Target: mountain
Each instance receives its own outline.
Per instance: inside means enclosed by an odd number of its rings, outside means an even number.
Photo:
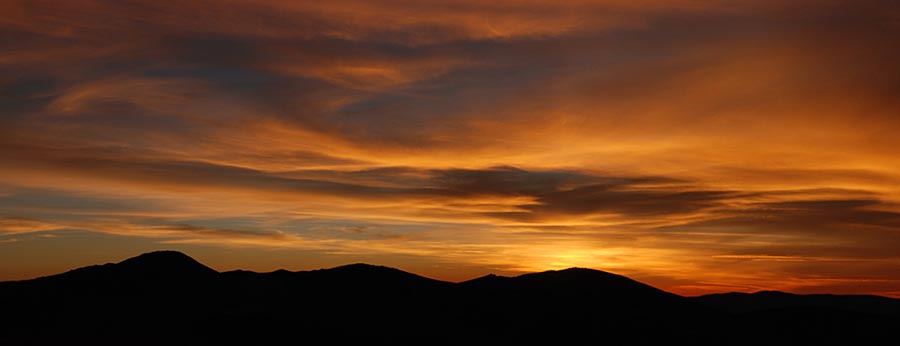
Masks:
[[[146,285],[156,285],[167,282],[176,282],[181,283],[209,279],[217,275],[216,271],[198,262],[192,258],[182,253],[174,251],[158,251],[140,255],[123,261],[119,263],[109,263],[81,268],[57,275],[39,278],[34,281],[66,285],[71,289],[71,285],[83,285],[92,287],[98,282],[108,282],[117,286],[132,285],[136,288],[142,288]]]
[[[841,345],[854,344],[871,345],[894,344],[894,331],[900,323],[900,300],[870,295],[833,295],[823,294],[801,295],[772,291],[763,291],[754,293],[724,293],[688,298],[694,302],[729,314],[735,318],[735,323],[750,331],[765,331],[761,333],[748,333],[743,336],[744,344],[764,344],[773,339],[785,344],[809,344],[813,341],[820,345]]]
[[[0,283],[0,345],[15,345],[68,343],[111,344],[259,344],[290,343],[461,344],[511,344],[515,343],[648,345],[666,343],[685,343],[693,345],[818,344],[859,343],[875,344],[879,337],[888,336],[900,318],[897,299],[869,296],[803,296],[772,292],[752,294],[726,294],[685,298],[619,275],[591,269],[575,268],[509,277],[490,275],[459,283],[442,282],[380,265],[354,264],[328,269],[294,272],[283,270],[266,273],[243,271],[218,272],[179,252],[164,251],[145,254],[117,263],[87,267],[33,280]]]
[[[769,310],[800,308],[840,310],[868,314],[891,315],[900,315],[900,300],[871,295],[842,295],[820,294],[800,295],[774,291],[762,291],[754,293],[730,293],[714,294],[690,298],[694,302],[712,308],[733,313],[751,313]]]

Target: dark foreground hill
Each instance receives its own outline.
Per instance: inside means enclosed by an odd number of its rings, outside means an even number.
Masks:
[[[804,296],[779,293],[729,294],[684,298],[621,276],[595,270],[577,268],[507,277],[491,275],[460,283],[437,281],[387,267],[358,264],[313,271],[260,273],[241,271],[219,273],[178,252],[165,251],[146,254],[117,263],[82,268],[54,276],[25,281],[0,283],[0,345],[94,344],[414,344],[419,345],[500,344],[547,344],[636,345],[648,344],[731,345],[795,345],[892,344],[900,317],[900,301],[871,296]]]

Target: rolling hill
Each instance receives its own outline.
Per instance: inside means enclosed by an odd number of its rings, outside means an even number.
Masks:
[[[388,267],[354,264],[327,269],[294,272],[283,270],[266,273],[243,271],[217,272],[184,254],[170,250],[145,254],[117,263],[85,267],[57,275],[30,280],[0,283],[0,344],[12,345],[72,343],[107,344],[234,344],[316,343],[425,344],[431,345],[540,343],[632,345],[670,343],[709,345],[877,344],[889,337],[900,320],[900,300],[871,296],[796,295],[776,292],[749,294],[731,293],[688,298],[673,294],[619,275],[591,269],[574,268],[508,277],[490,275],[459,283],[438,281]]]

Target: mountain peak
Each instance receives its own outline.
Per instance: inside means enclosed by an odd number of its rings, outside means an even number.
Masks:
[[[550,270],[542,272],[524,274],[519,277],[526,278],[556,278],[562,280],[584,280],[589,279],[594,280],[598,279],[605,280],[632,282],[634,281],[626,277],[601,270],[577,267],[573,267],[571,268],[556,270]]]
[[[326,269],[322,269],[323,271],[345,273],[355,273],[359,274],[364,273],[376,273],[406,276],[413,276],[417,277],[419,276],[396,268],[385,266],[362,263],[354,263]]]
[[[460,285],[470,287],[487,287],[494,286],[503,285],[510,282],[513,278],[503,276],[499,276],[495,274],[492,273],[479,277],[466,281],[460,283]]]
[[[388,287],[400,288],[403,287],[416,287],[423,284],[428,285],[443,285],[448,283],[424,277],[395,268],[384,266],[361,263],[355,263],[327,269],[320,269],[313,272],[328,278],[334,282],[341,282],[347,285],[353,285],[364,284],[371,288],[378,286],[383,288]]]
[[[342,265],[337,267],[331,268],[332,270],[336,269],[353,270],[367,270],[390,269],[395,269],[387,267],[365,263],[353,263],[351,264]]]
[[[637,281],[624,276],[594,269],[573,267],[561,270],[553,270],[536,273],[525,274],[518,276],[513,279],[531,287],[544,291],[554,291],[562,289],[580,291],[592,297],[613,297],[617,301],[625,297],[638,298],[646,303],[652,300],[658,302],[674,302],[680,299],[681,297]]]
[[[193,261],[193,258],[179,251],[171,250],[160,250],[144,253],[139,255],[125,260],[124,262],[138,260],[158,260],[162,259],[179,260],[186,260]]]
[[[168,250],[145,253],[138,256],[127,259],[115,265],[121,269],[137,272],[143,275],[155,276],[157,277],[166,276],[205,275],[217,273],[216,271],[202,264],[186,254],[176,251]]]

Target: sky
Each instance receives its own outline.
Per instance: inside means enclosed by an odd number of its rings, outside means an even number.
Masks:
[[[217,270],[305,270],[361,262],[391,266],[440,280],[461,281],[491,273],[508,275],[578,266],[611,271],[685,296],[730,291],[780,290],[801,293],[860,293],[900,297],[900,7],[895,1],[641,0],[458,0],[202,1],[8,0],[0,2],[0,280],[26,279],[166,248],[183,251]]]

